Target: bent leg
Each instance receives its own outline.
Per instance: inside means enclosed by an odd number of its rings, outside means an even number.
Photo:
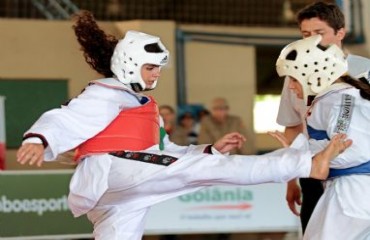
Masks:
[[[129,212],[125,210],[121,209],[119,205],[115,206],[110,205],[106,206],[97,206],[89,212],[87,214],[88,219],[94,224],[94,240],[121,240],[123,239],[138,240],[142,239],[142,237],[144,230],[145,221],[145,217],[147,213],[147,209],[142,209],[134,211]]]

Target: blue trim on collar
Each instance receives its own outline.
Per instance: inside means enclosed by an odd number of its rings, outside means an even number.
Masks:
[[[149,98],[145,96],[144,96],[139,100],[140,104],[143,104],[141,105],[148,103],[149,102]]]
[[[309,137],[316,140],[320,140],[327,139],[329,140],[329,138],[325,130],[319,130],[315,129],[308,125],[307,126],[307,130]]]

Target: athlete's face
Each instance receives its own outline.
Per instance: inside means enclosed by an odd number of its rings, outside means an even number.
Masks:
[[[161,70],[160,66],[155,65],[151,64],[144,64],[141,69],[141,74],[142,78],[145,83],[147,89],[151,89],[154,85],[160,76],[160,72]]]
[[[304,38],[319,34],[323,37],[322,38],[321,44],[325,46],[332,45],[330,44],[335,44],[339,46],[340,48],[342,45],[342,41],[345,36],[345,29],[343,28],[340,29],[335,33],[334,29],[329,26],[325,21],[323,21],[316,17],[313,18],[307,19],[306,19],[301,22],[300,26],[300,30],[303,38]]]
[[[289,77],[289,89],[293,91],[297,96],[297,98],[302,99],[303,99],[303,90],[302,86],[295,78],[291,77]]]

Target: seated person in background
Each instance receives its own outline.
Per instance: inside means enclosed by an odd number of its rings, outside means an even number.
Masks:
[[[192,114],[193,113],[187,112],[183,114],[182,114],[179,119],[179,124],[172,133],[171,137],[169,138],[175,143],[184,146],[192,144],[197,144],[197,138],[198,134],[195,129],[196,125],[195,126],[196,122],[195,119]]]
[[[211,104],[210,115],[206,116],[201,120],[199,136],[198,137],[198,144],[213,143],[222,136],[228,133],[234,132],[238,132],[244,136],[247,136],[247,131],[240,117],[231,115],[229,113],[229,106],[226,99],[218,97],[213,100]],[[240,149],[236,149],[230,152],[232,154],[239,154],[243,155],[248,154],[247,146],[245,143]]]
[[[174,130],[174,129],[176,126],[176,116],[174,108],[168,105],[163,105],[159,106],[159,113],[163,120],[164,124],[164,129],[165,129],[167,134],[170,135],[171,135]]]

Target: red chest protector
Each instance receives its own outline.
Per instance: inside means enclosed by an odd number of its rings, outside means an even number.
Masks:
[[[141,106],[121,111],[117,117],[102,131],[90,139],[79,145],[76,150],[74,159],[78,162],[82,157],[94,154],[127,150],[138,151],[146,149],[159,143],[160,137],[160,131],[159,114],[157,105],[153,98],[149,97],[151,101]]]

